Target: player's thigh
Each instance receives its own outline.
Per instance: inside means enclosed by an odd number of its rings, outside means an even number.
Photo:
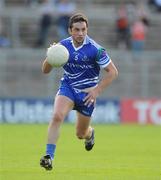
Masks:
[[[77,132],[84,131],[86,131],[88,128],[90,124],[91,118],[90,116],[86,116],[78,112],[77,113],[77,117],[76,128]]]
[[[65,96],[61,95],[56,95],[54,105],[54,115],[56,114],[60,114],[65,117],[73,108],[74,106],[74,102],[69,98]]]

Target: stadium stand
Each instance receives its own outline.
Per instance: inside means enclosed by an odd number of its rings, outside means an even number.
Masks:
[[[90,33],[93,38],[110,48],[116,48],[116,32],[115,27],[116,11],[117,7],[121,2],[117,0],[113,1],[107,0],[109,1],[105,1],[92,0],[88,2],[84,0],[85,4],[78,1],[77,6],[78,11],[86,13],[90,20]],[[6,8],[1,11],[0,15],[10,20],[11,31],[14,43],[13,46],[32,47],[36,39],[39,27],[38,25],[39,19],[38,7],[33,8],[25,6],[24,1],[20,0],[6,0]],[[150,26],[148,30],[145,49],[161,49],[161,42],[157,40],[161,30],[161,20],[146,7],[150,21]],[[53,40],[58,42],[56,24],[54,23],[54,19],[56,20],[57,15],[55,11],[53,19],[53,24],[51,28],[48,40],[54,39]],[[130,0],[126,0],[127,3],[135,3],[134,1]],[[47,42],[50,44],[50,41]],[[92,10],[95,9],[95,11]],[[11,34],[8,35],[11,36]]]
[[[160,97],[161,87],[160,70],[161,72],[160,59],[161,55],[160,51],[161,47],[161,41],[158,40],[161,30],[161,21],[160,17],[151,11],[145,4],[150,21],[150,25],[148,31],[146,42],[145,50],[137,60],[133,58],[133,55],[131,51],[117,49],[116,42],[115,20],[116,18],[116,9],[120,4],[120,0],[77,0],[77,7],[79,12],[84,12],[89,17],[90,23],[90,27],[89,32],[92,37],[109,49],[109,53],[119,69],[119,78],[108,90],[108,96],[111,97],[115,96],[122,97]],[[42,75],[41,70],[41,61],[45,56],[45,49],[53,40],[58,41],[56,24],[54,22],[49,35],[48,42],[44,48],[40,49],[34,49],[33,46],[37,36],[38,30],[39,14],[36,7],[29,7],[25,5],[25,1],[21,0],[5,0],[5,7],[0,10],[0,15],[3,19],[6,32],[12,43],[12,48],[6,49],[0,49],[0,81],[1,87],[0,92],[0,96],[31,96],[42,97],[45,95],[49,96],[55,92],[58,86],[53,87],[53,81],[56,85],[60,77],[61,72],[57,70],[53,72],[53,79],[49,76]],[[124,3],[130,3],[135,5],[136,1],[132,0],[125,0]],[[103,97],[107,96],[107,91],[105,91],[102,96]],[[56,18],[58,14],[54,13],[54,18]],[[46,95],[46,87],[48,87],[48,91]]]

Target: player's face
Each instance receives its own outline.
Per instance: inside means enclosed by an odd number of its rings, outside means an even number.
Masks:
[[[73,23],[72,27],[73,28],[69,29],[69,32],[73,39],[74,45],[77,47],[81,45],[82,45],[83,41],[84,41],[85,37],[87,34],[87,30],[88,30],[87,26],[85,22],[76,22],[78,23]]]

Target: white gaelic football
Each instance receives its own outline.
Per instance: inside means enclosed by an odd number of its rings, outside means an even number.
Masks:
[[[69,53],[65,46],[64,46],[60,44],[54,44],[48,48],[47,51],[47,61],[51,66],[56,67],[60,67],[64,65],[68,60],[69,56]]]

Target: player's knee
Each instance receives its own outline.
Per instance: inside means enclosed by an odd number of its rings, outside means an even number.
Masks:
[[[61,123],[64,119],[64,115],[60,112],[56,112],[55,114],[54,112],[53,119],[54,122]]]

